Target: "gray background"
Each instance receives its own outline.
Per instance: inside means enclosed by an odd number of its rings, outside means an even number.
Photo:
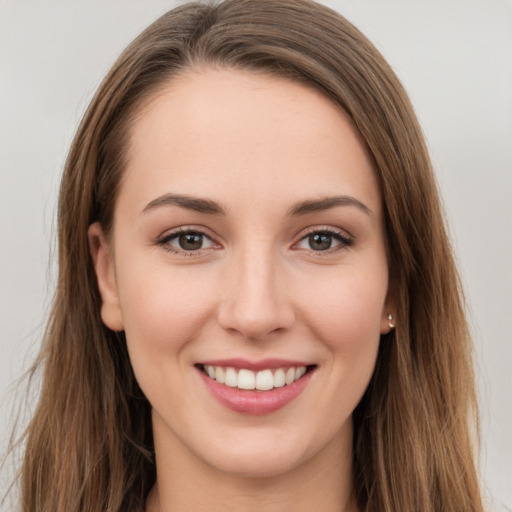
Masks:
[[[512,508],[512,91],[512,2],[508,0],[337,0],[323,2],[344,14],[370,37],[394,68],[408,90],[426,134],[441,189],[466,289],[474,335],[482,424],[481,468],[488,493]],[[74,130],[97,85],[119,52],[146,25],[177,2],[157,0],[50,1],[0,0],[0,453],[4,451],[13,420],[13,406],[24,397],[11,383],[28,367],[37,351],[55,279],[55,206],[60,173]]]

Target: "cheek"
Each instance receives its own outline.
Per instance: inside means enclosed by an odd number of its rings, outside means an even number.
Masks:
[[[126,262],[126,265],[120,264],[119,282],[125,285],[119,289],[120,301],[128,346],[134,368],[146,364],[156,368],[161,367],[164,360],[175,360],[181,357],[182,350],[208,320],[210,311],[214,304],[214,294],[209,291],[214,286],[206,286],[207,281],[190,275],[190,269],[183,268],[178,269],[163,265],[150,268],[138,268],[136,264]]]
[[[343,389],[343,403],[348,406],[347,412],[355,407],[366,389],[374,369],[380,341],[380,330],[387,289],[387,272],[367,276],[354,273],[316,287],[313,296],[310,295],[307,308],[307,317],[310,328],[327,350],[326,363],[331,369],[329,384],[332,388],[332,396],[340,396],[336,390]]]
[[[310,321],[322,334],[321,336],[332,349],[351,350],[372,341],[379,340],[381,324],[387,292],[387,277],[385,273],[369,276],[352,274],[348,271],[346,276],[324,282],[320,286],[310,287],[314,295],[308,294],[307,310]]]

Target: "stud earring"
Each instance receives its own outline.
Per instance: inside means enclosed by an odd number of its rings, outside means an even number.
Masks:
[[[394,329],[395,327],[395,322],[391,313],[390,315],[389,313],[388,318],[388,322],[390,329]]]

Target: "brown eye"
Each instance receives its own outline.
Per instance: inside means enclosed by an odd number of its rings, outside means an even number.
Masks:
[[[180,234],[177,238],[178,243],[180,248],[186,251],[193,251],[201,249],[203,246],[203,238],[204,238],[202,234],[193,232],[185,233]]]
[[[295,246],[295,248],[315,252],[331,252],[351,246],[353,243],[353,239],[341,231],[335,231],[318,229],[320,230],[313,231],[303,237]]]
[[[310,248],[315,251],[323,251],[327,250],[331,248],[333,243],[333,235],[326,233],[315,233],[308,236],[308,243]]]
[[[176,254],[191,253],[197,252],[201,250],[213,248],[215,244],[207,235],[199,231],[180,230],[180,231],[169,234],[165,236],[158,241],[158,245],[162,246],[165,249]]]

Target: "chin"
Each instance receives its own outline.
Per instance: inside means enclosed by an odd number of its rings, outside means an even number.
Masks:
[[[267,450],[255,449],[236,449],[228,453],[223,453],[222,457],[212,457],[211,465],[221,472],[237,477],[258,479],[273,478],[281,476],[292,472],[301,466],[307,459],[297,448],[293,449],[276,449],[271,445]]]
[[[305,424],[302,429],[288,425],[266,425],[262,428],[247,428],[240,432],[231,432],[219,438],[222,441],[206,445],[200,456],[209,465],[224,473],[239,477],[252,478],[272,478],[289,475],[304,468],[316,466],[315,461],[320,462],[329,459],[329,465],[348,448],[350,451],[352,439],[350,429],[335,430],[331,425],[317,426],[313,430],[311,425],[304,430]],[[347,422],[347,426],[351,427],[351,422]]]

